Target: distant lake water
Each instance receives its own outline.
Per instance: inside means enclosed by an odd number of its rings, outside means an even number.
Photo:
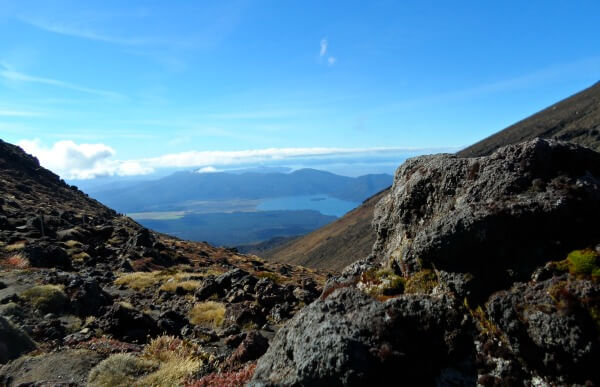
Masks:
[[[262,199],[260,204],[257,207],[258,210],[270,211],[281,210],[315,210],[320,212],[325,215],[342,216],[349,211],[357,207],[360,203],[342,200],[324,195],[311,195],[307,196],[291,196],[268,199]]]

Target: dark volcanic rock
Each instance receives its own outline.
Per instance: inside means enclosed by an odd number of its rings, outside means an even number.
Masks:
[[[145,342],[150,336],[154,336],[160,333],[160,331],[155,320],[148,315],[131,308],[122,305],[117,303],[110,307],[106,313],[99,318],[98,326],[105,332],[111,334],[116,338],[126,341],[130,341]]]
[[[409,295],[383,302],[376,301],[354,288],[344,288],[336,291],[325,300],[319,300],[304,309],[276,334],[267,353],[258,362],[253,381],[254,385],[302,385],[319,386],[342,385],[383,385],[395,380],[402,383],[423,385],[432,384],[442,371],[450,367],[474,383],[475,373],[468,365],[473,350],[464,308],[449,298]],[[461,363],[467,364],[466,370],[458,371]]]
[[[61,248],[57,246],[40,243],[42,244],[28,246],[24,249],[24,253],[32,267],[55,268],[72,269],[71,261],[67,253]]]
[[[594,308],[600,298],[600,284],[586,280],[573,280],[568,282],[563,278],[556,277],[539,283],[533,286],[523,283],[516,284],[511,290],[495,293],[487,303],[487,312],[492,322],[505,332],[511,353],[524,360],[529,368],[541,370],[544,375],[555,375],[564,383],[583,383],[587,380],[598,382],[598,377],[594,370],[600,357],[600,344],[597,339],[597,327],[592,317]]]
[[[596,224],[600,216],[600,154],[580,146],[549,140],[536,139],[521,144],[504,147],[489,156],[469,159],[447,154],[419,157],[407,160],[397,171],[392,191],[377,206],[374,223],[379,236],[373,250],[379,260],[386,262],[396,261],[406,276],[425,266],[435,265],[439,270],[486,273],[486,287],[498,289],[514,281],[528,277],[535,266],[548,260],[563,258],[567,252],[595,242],[598,236]]]

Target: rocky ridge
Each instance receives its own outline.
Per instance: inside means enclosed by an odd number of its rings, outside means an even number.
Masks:
[[[251,386],[297,385],[362,385],[393,380],[406,385],[594,385],[600,382],[594,367],[600,354],[600,239],[596,226],[600,217],[600,154],[581,146],[550,140],[535,139],[524,143],[505,147],[486,157],[463,158],[452,155],[433,155],[410,159],[398,169],[390,194],[378,204],[375,219],[377,239],[371,256],[346,268],[342,274],[329,280],[319,300],[305,308],[277,333],[265,355],[258,360]]]
[[[240,384],[251,375],[255,360],[264,353],[273,334],[286,321],[319,295],[326,274],[299,267],[266,262],[258,257],[239,254],[234,250],[175,239],[144,228],[129,218],[110,210],[40,166],[38,160],[26,154],[19,147],[0,141],[0,365],[0,385],[12,386],[35,382],[39,385],[105,385],[109,384],[172,385],[187,383],[199,385],[219,377]]]

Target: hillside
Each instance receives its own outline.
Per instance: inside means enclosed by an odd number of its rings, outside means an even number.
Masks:
[[[253,250],[249,251],[271,261],[283,262],[338,272],[361,257],[367,256],[370,252],[376,236],[371,227],[375,205],[389,190],[385,190],[368,199],[364,203],[341,218],[319,229],[308,234],[264,251]]]
[[[305,268],[266,262],[258,258],[201,243],[188,242],[154,232],[102,205],[40,166],[38,160],[26,154],[19,147],[0,141],[0,385],[13,386],[34,383],[38,385],[133,385],[136,380],[142,385],[176,385],[202,378],[217,380],[224,374],[234,379],[252,369],[254,360],[265,351],[270,339],[279,326],[316,298],[325,279],[325,275]]]
[[[487,155],[502,146],[517,143],[537,137],[546,138],[553,138],[582,145],[600,151],[600,81],[592,86],[545,109],[491,136],[468,147],[457,153],[460,157],[473,157]]]
[[[600,151],[600,82],[591,87],[541,111],[501,131],[496,134],[457,153],[460,157],[470,157],[486,155],[502,146],[540,137],[550,137],[572,142]],[[375,232],[371,225],[373,218],[373,211],[376,203],[389,189],[368,200],[356,209],[335,222],[304,236],[287,243],[273,247],[265,251],[252,251],[256,254],[272,261],[294,263],[306,266],[331,270],[339,270],[349,263],[367,256],[376,237]],[[348,240],[353,240],[352,247],[348,247]]]

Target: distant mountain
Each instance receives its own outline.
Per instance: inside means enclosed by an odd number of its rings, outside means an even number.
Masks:
[[[100,190],[89,190],[89,194],[98,200],[122,212],[166,211],[189,210],[192,203],[199,201],[218,201],[240,199],[256,199],[321,194],[352,202],[359,202],[391,184],[393,177],[385,174],[367,175],[354,178],[312,169],[302,169],[289,173],[259,173],[255,172],[237,173],[199,173],[188,171],[178,172],[158,180],[142,182],[112,189]]]
[[[537,137],[558,139],[575,143],[600,151],[600,81],[592,86],[545,109],[483,140],[472,145],[457,153],[460,157],[472,157],[488,155],[500,147],[505,145],[514,144]]]
[[[386,190],[367,200],[360,206],[334,222],[305,236],[275,246],[263,251],[247,250],[273,261],[285,263],[297,263],[309,267],[333,270],[340,270],[350,263],[367,256],[376,237],[375,232],[371,227],[375,205],[390,189]],[[502,146],[516,143],[537,137],[550,138],[573,142],[600,151],[600,82],[531,116],[457,153],[460,157],[475,157],[489,154]],[[355,236],[350,248],[343,248],[348,245],[349,236]]]

